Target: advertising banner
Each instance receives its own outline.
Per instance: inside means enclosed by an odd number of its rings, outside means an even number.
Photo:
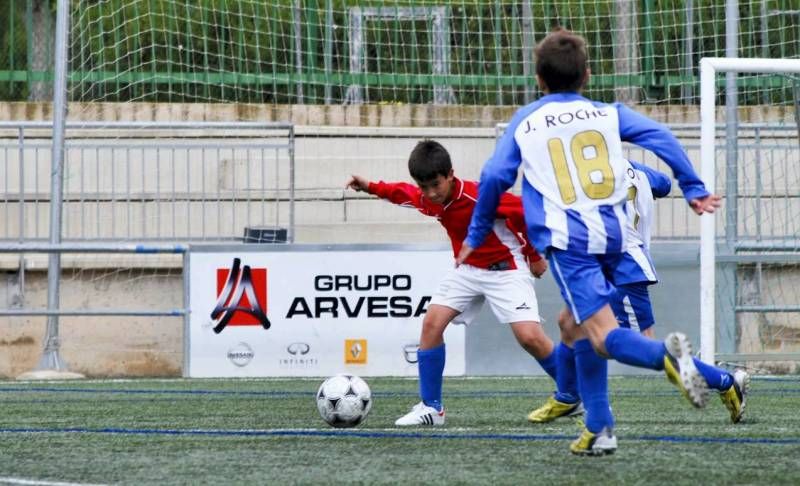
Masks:
[[[189,256],[190,314],[187,346],[188,358],[186,375],[193,377],[329,376],[338,373],[350,373],[362,376],[417,376],[416,352],[424,314],[440,279],[453,265],[452,252],[444,250],[420,251],[337,251],[328,249],[317,251],[192,251]],[[446,375],[463,375],[465,371],[465,334],[463,325],[450,325],[445,334],[447,346]]]

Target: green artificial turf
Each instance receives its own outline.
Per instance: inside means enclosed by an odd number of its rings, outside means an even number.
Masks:
[[[714,396],[706,410],[694,410],[666,380],[653,377],[611,378],[612,406],[617,419],[618,453],[603,457],[575,457],[568,452],[569,441],[580,433],[578,423],[570,419],[542,425],[529,424],[524,417],[545,400],[553,384],[543,378],[447,378],[443,389],[448,423],[442,428],[395,428],[392,422],[418,400],[416,380],[367,378],[374,395],[374,406],[366,422],[356,429],[331,429],[318,416],[313,397],[321,379],[271,380],[158,380],[43,382],[0,382],[0,485],[5,481],[42,481],[105,484],[312,484],[329,483],[382,484],[430,482],[440,484],[800,484],[800,379],[754,378],[744,422],[733,426],[720,400]]]

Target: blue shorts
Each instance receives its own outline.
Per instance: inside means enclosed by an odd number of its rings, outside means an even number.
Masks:
[[[623,253],[591,254],[551,248],[547,255],[551,268],[566,304],[579,324],[613,301],[617,294],[616,287],[633,284],[652,284],[658,281],[656,273],[648,254],[642,247],[635,247]]]
[[[641,283],[637,284],[630,284],[620,285],[616,287],[616,293],[610,303],[618,322],[621,327],[628,328],[641,332],[649,328],[655,323],[653,311],[648,291],[648,287],[649,283]]]

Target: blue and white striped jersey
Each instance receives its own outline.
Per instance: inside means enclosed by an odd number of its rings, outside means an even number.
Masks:
[[[479,247],[490,230],[499,196],[515,183],[519,166],[523,167],[523,200],[529,237],[538,251],[544,254],[549,247],[586,253],[600,254],[621,252],[633,245],[642,244],[635,240],[625,210],[628,186],[626,171],[629,166],[622,152],[622,142],[627,141],[652,151],[671,167],[687,200],[704,197],[708,194],[679,143],[666,127],[618,103],[608,104],[592,101],[576,93],[557,93],[545,96],[517,111],[481,173],[478,199],[466,241],[473,248]]]
[[[671,181],[667,175],[636,162],[629,161],[629,166],[625,173],[629,184],[627,193],[626,212],[632,228],[637,232],[636,237],[640,238],[646,249],[649,249],[653,219],[655,198],[666,197],[671,190]]]

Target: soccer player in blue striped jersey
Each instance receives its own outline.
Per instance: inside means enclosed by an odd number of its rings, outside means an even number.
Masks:
[[[671,180],[667,175],[643,165],[631,161],[626,173],[629,182],[626,212],[629,220],[643,242],[642,249],[649,256],[649,251],[655,199],[667,196],[671,190]],[[543,406],[531,412],[528,418],[531,422],[538,423],[548,422],[568,415],[579,406],[574,360],[573,337],[566,333],[556,349],[558,362],[557,375],[558,390]],[[649,337],[653,337],[654,316],[648,290],[649,285],[656,284],[655,279],[641,282],[617,286],[615,295],[610,304],[620,326],[636,330]],[[732,373],[694,359],[694,363],[711,388],[717,390],[723,403],[728,409],[732,423],[738,423],[744,415],[750,380],[749,375],[743,370],[739,369]],[[574,318],[567,308],[559,316],[559,327],[567,329],[574,328]]]
[[[648,273],[655,273],[648,259],[635,258],[631,253],[642,246],[625,215],[628,183],[626,177],[627,162],[622,153],[623,140],[651,150],[670,166],[688,203],[697,214],[712,213],[720,204],[720,197],[707,192],[678,142],[667,128],[618,103],[607,104],[586,99],[580,93],[589,78],[585,40],[569,31],[559,29],[547,35],[536,47],[536,77],[545,96],[517,111],[481,173],[479,196],[466,239],[456,263],[462,261],[481,244],[491,228],[500,195],[514,184],[519,166],[523,165],[523,203],[529,236],[539,253],[546,254],[564,300],[576,320],[574,348],[579,395],[586,410],[585,429],[569,447],[575,454],[602,454],[614,452],[618,444],[613,432],[614,420],[608,401],[606,356],[634,366],[663,370],[695,407],[704,407],[708,398],[707,383],[692,361],[690,342],[680,333],[671,333],[663,343],[619,326],[610,304],[618,286],[644,280]]]

